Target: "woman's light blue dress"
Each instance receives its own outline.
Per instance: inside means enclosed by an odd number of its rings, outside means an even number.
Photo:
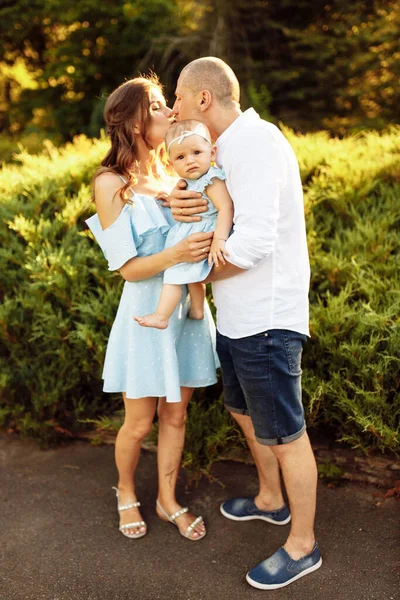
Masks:
[[[201,221],[191,223],[177,222],[170,230],[167,235],[165,247],[170,247],[175,245],[193,233],[215,231],[218,212],[211,200],[206,194],[204,190],[212,183],[214,178],[225,180],[226,176],[223,170],[217,167],[210,167],[206,174],[195,180],[184,179],[187,183],[187,190],[196,191],[202,193],[202,197],[208,201],[207,211],[199,214]],[[211,269],[207,259],[197,263],[180,263],[169,268],[164,273],[164,283],[171,284],[185,284],[203,281],[208,275]]]
[[[180,386],[193,387],[204,387],[215,383],[218,361],[215,350],[215,325],[206,303],[204,320],[188,320],[189,300],[186,286],[182,286],[182,298],[170,319],[168,328],[164,330],[142,327],[134,320],[134,316],[151,313],[156,310],[163,283],[163,273],[149,279],[133,282],[125,282],[116,317],[112,327],[108,342],[103,372],[104,392],[125,392],[127,398],[156,397],[166,396],[167,402],[180,402]],[[116,221],[103,231],[97,213],[86,221],[108,261],[109,270],[119,270],[131,257],[148,256],[164,250],[166,235],[175,222],[169,209],[163,207],[152,197],[134,193],[133,204],[125,204]]]

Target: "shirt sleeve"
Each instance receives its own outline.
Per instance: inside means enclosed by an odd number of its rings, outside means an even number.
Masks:
[[[279,199],[287,177],[286,173],[287,169],[284,155],[278,141],[268,131],[252,128],[241,134],[240,141],[236,140],[235,150],[227,168],[229,189],[234,205],[234,225],[233,232],[226,243],[226,249],[229,254],[225,259],[242,269],[251,269],[261,260],[274,251],[277,238],[277,226],[279,215]]]

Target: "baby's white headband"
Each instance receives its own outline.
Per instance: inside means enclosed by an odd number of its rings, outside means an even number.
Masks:
[[[172,144],[176,142],[179,144],[186,138],[193,135],[198,135],[205,139],[207,142],[211,144],[210,140],[207,138],[204,132],[204,127],[203,125],[199,123],[192,132],[187,130],[183,131],[180,135],[175,138],[168,144],[167,148],[167,152],[169,155],[169,150]]]

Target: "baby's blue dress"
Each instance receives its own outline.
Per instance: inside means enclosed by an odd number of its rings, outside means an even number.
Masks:
[[[165,247],[171,247],[183,240],[189,235],[193,233],[214,231],[215,230],[218,211],[204,191],[206,187],[212,183],[213,178],[225,180],[226,176],[223,170],[217,167],[210,167],[209,171],[196,180],[192,180],[184,179],[187,183],[187,190],[196,191],[202,193],[202,197],[208,201],[207,211],[199,214],[201,221],[189,223],[177,222],[170,230],[167,235]],[[205,279],[208,275],[211,269],[207,259],[197,263],[180,263],[169,268],[164,273],[164,283],[171,284],[183,284],[199,282]]]
[[[204,387],[215,383],[218,361],[215,350],[215,326],[207,302],[205,306],[205,316],[203,320],[186,319],[189,308],[189,298],[186,287],[182,285],[182,298],[170,319],[168,328],[164,330],[142,327],[134,319],[134,315],[142,315],[154,312],[158,303],[163,283],[162,273],[149,279],[133,282],[125,282],[116,317],[112,327],[108,342],[103,372],[104,392],[125,392],[127,398],[156,397],[166,396],[167,402],[180,402],[180,386],[193,387]],[[113,224],[103,231],[97,214],[85,221],[101,247],[109,265],[109,270],[118,270],[130,259],[137,256],[147,256],[163,251],[167,234],[174,222],[170,210],[159,205],[153,197],[134,193],[133,204],[126,204]]]

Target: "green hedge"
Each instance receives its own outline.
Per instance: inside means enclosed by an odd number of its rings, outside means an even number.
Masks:
[[[119,397],[102,394],[100,378],[107,336],[115,314],[122,283],[119,273],[109,273],[100,250],[85,229],[84,220],[95,210],[90,200],[90,179],[106,149],[107,141],[80,137],[60,150],[48,146],[45,153],[36,157],[22,152],[19,165],[4,167],[0,174],[1,219],[0,280],[1,305],[0,312],[0,423],[47,443],[78,433],[91,418],[110,425],[110,417],[120,406]],[[383,134],[371,133],[341,140],[331,139],[323,133],[298,136],[286,131],[299,159],[303,182],[312,273],[311,300],[311,339],[305,348],[303,388],[309,427],[366,449],[398,450],[399,410],[397,390],[399,379],[399,288],[396,229],[399,217],[398,202],[400,190],[400,128]],[[230,417],[223,411],[220,385],[198,392],[189,414],[186,462],[199,468],[206,466],[225,447],[239,442]]]

